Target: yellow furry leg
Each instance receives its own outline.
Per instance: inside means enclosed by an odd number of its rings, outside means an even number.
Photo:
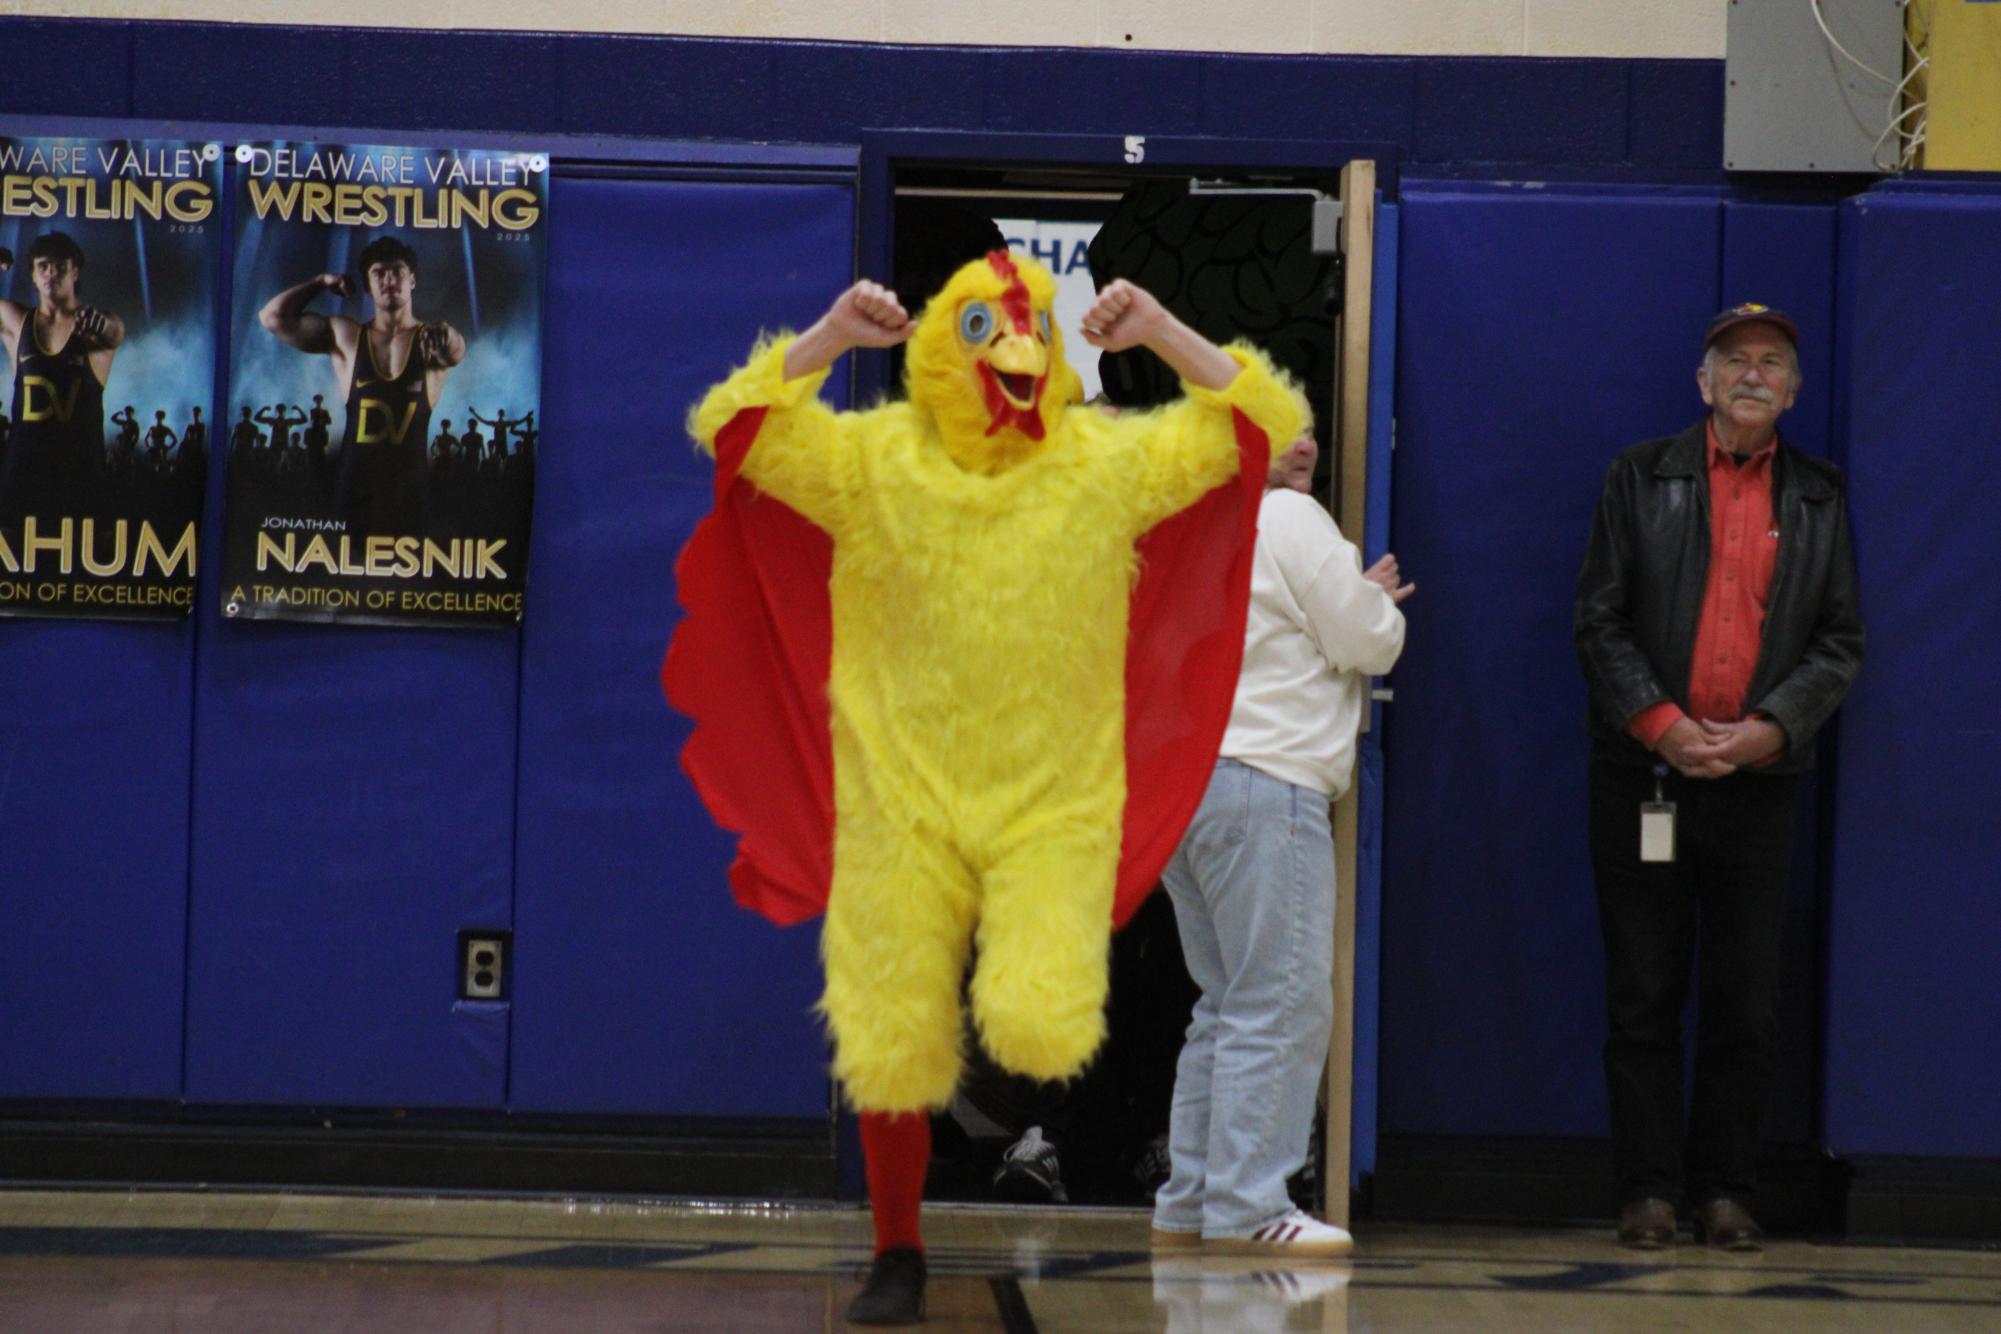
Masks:
[[[978,954],[971,990],[972,1007],[983,1045],[1003,1068],[1042,1080],[1074,1077],[1086,1066],[1104,1038],[1111,908],[1118,856],[1116,825],[1109,842],[1101,834],[1045,837],[1008,856],[985,876],[978,931]]]
[[[960,1077],[962,1016],[960,994],[969,945],[974,897],[970,874],[955,854],[906,830],[888,832],[881,821],[868,833],[844,828],[821,944],[827,983],[822,1006],[835,1040],[834,1071],[855,1110],[890,1113],[940,1108],[948,1101]]]

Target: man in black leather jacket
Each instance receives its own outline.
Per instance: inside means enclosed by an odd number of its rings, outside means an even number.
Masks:
[[[1757,1250],[1759,1231],[1750,1214],[1761,1122],[1777,1058],[1777,1014],[1797,775],[1813,763],[1815,734],[1839,704],[1859,668],[1864,648],[1840,471],[1782,441],[1775,425],[1800,388],[1796,325],[1780,311],[1750,304],[1723,311],[1709,326],[1698,384],[1711,416],[1681,433],[1626,449],[1609,468],[1576,594],[1574,640],[1592,693],[1591,842],[1607,968],[1610,1032],[1604,1053],[1622,1205],[1619,1240],[1632,1247],[1673,1245],[1677,1200],[1694,1205],[1696,1238],[1734,1250]],[[1698,948],[1701,966],[1694,1078],[1684,1133],[1681,1017]]]

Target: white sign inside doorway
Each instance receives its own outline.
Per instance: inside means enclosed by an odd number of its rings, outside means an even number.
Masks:
[[[1059,285],[1054,317],[1062,332],[1067,358],[1080,376],[1086,401],[1099,393],[1098,351],[1083,340],[1080,321],[1097,295],[1088,268],[1087,246],[1102,225],[1095,221],[1044,221],[1028,218],[995,218],[1010,249],[1034,258],[1054,273]]]

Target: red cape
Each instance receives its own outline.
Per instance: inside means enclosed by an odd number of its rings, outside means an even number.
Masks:
[[[718,435],[714,511],[698,525],[675,565],[683,613],[662,666],[662,683],[670,703],[696,723],[680,761],[717,824],[740,835],[730,878],[736,901],[785,926],[823,912],[831,883],[835,820],[829,698],[831,538],[739,475],[765,410],[739,413]],[[1113,922],[1122,926],[1153,888],[1206,790],[1228,720],[1241,663],[1257,516],[1268,469],[1269,445],[1263,432],[1233,408],[1240,459],[1239,477],[1149,531],[1138,544],[1142,573],[1131,598],[1126,673],[1126,805]]]

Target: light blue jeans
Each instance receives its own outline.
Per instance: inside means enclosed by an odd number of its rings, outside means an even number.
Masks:
[[[1245,1236],[1291,1209],[1285,1180],[1302,1165],[1333,1019],[1332,966],[1335,871],[1327,797],[1232,760],[1220,759],[1195,818],[1164,874],[1190,974],[1201,990],[1177,1069],[1170,1128],[1171,1179],[1156,1197],[1154,1226],[1219,1238]]]

